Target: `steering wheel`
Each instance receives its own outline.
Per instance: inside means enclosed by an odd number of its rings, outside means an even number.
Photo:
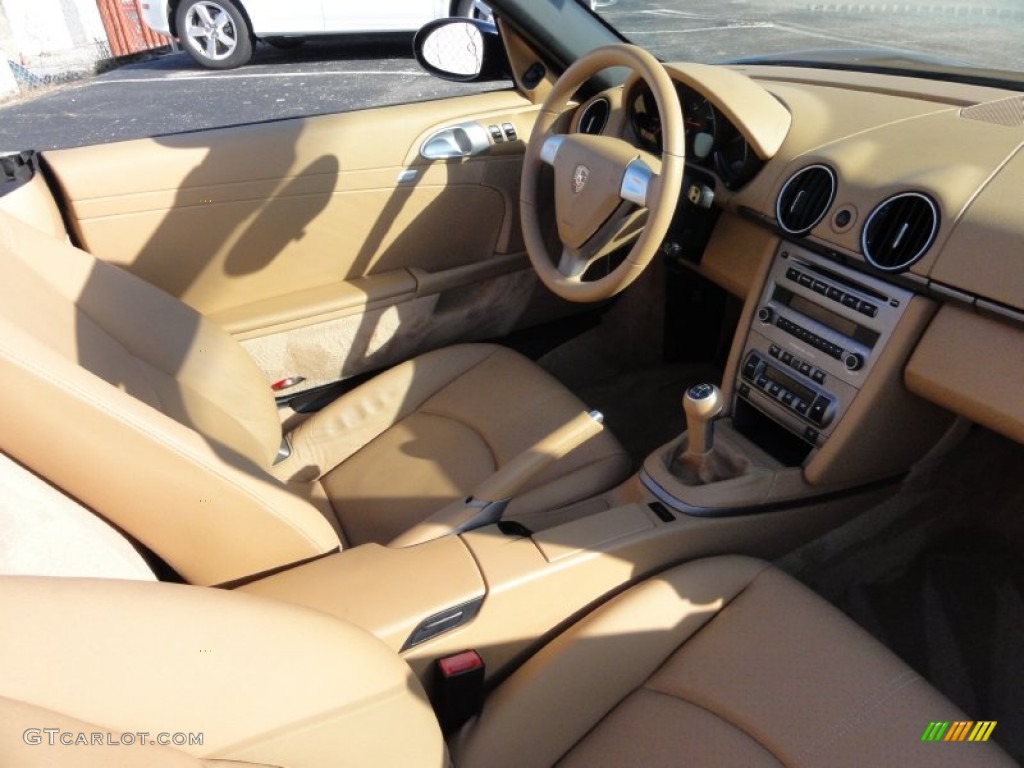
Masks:
[[[684,173],[685,137],[679,100],[673,82],[661,64],[649,53],[633,45],[617,44],[594,49],[570,66],[556,83],[543,104],[527,147],[521,180],[520,209],[524,239],[532,265],[545,286],[564,299],[580,302],[598,301],[615,295],[636,279],[658,251],[675,213]],[[662,156],[639,149],[621,138],[599,135],[557,133],[556,127],[575,91],[595,74],[610,67],[627,67],[644,80],[651,90],[661,116]],[[553,167],[555,219],[562,251],[555,260],[550,252],[539,214],[542,171],[544,164]],[[586,282],[581,279],[591,264],[634,240],[626,259],[605,276]]]

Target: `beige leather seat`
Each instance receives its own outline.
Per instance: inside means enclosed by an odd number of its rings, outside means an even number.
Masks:
[[[1016,764],[992,742],[921,742],[930,722],[981,719],[985,713],[962,713],[882,646],[832,607],[768,564],[743,557],[726,556],[692,562],[641,583],[591,614],[546,646],[491,694],[479,719],[448,745],[455,768],[506,766],[787,766],[811,768],[881,766],[1011,766]],[[274,601],[217,590],[144,583],[0,578],[0,614],[24,616],[17,632],[0,633],[0,656],[18,661],[0,666],[0,764],[23,766],[275,766],[394,765],[439,768],[446,763],[441,735],[418,682],[405,665],[379,641],[331,617]],[[47,745],[39,729],[48,727],[71,733],[202,732],[202,745],[99,748]],[[26,728],[38,742],[25,744]]]
[[[141,280],[2,213],[0,218],[0,374],[9,393],[0,404],[0,449],[96,511],[157,553],[192,583],[219,584],[323,554],[344,543],[387,542],[449,502],[461,498],[547,434],[580,416],[586,407],[548,375],[517,354],[496,346],[468,345],[436,351],[401,365],[344,397],[288,434],[291,457],[274,465],[282,444],[282,427],[269,385],[248,355],[228,334],[182,303]],[[507,514],[543,523],[543,512],[605,490],[625,477],[630,463],[614,437],[602,431],[533,477],[513,500]]]
[[[458,768],[516,766],[695,766],[785,766],[809,768],[883,766],[1008,766],[1016,764],[993,743],[923,743],[921,737],[931,722],[982,720],[986,712],[962,713],[870,635],[808,589],[765,562],[735,555],[690,562],[639,584],[582,620],[540,651],[490,696],[480,718],[451,749]]]

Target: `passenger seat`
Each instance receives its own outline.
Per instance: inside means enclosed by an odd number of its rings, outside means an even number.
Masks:
[[[688,563],[645,581],[607,603],[557,637],[504,682],[488,697],[481,715],[448,744],[450,761],[457,767],[542,766],[852,766],[1013,766],[1015,762],[992,742],[922,740],[931,722],[984,719],[984,712],[964,714],[859,627],[801,585],[767,563],[740,556],[722,556]],[[374,638],[332,617],[270,600],[201,587],[130,582],[2,578],[0,582],[0,613],[15,618],[0,642],[0,765],[109,766],[100,747],[33,744],[19,735],[57,723],[71,723],[67,730],[116,730],[128,732],[204,731],[203,745],[177,747],[184,755],[180,765],[280,766],[286,768],[350,765],[445,766],[445,744],[418,682],[401,660]],[[167,750],[135,746],[114,751],[118,766],[178,765]]]

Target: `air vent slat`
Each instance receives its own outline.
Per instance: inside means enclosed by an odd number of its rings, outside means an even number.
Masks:
[[[578,132],[593,135],[599,135],[603,132],[610,114],[610,103],[605,97],[599,97],[586,106],[580,116],[578,124]]]
[[[776,216],[780,227],[791,234],[802,235],[814,228],[824,217],[834,200],[836,189],[836,178],[834,173],[829,167],[822,165],[811,165],[797,172],[784,185],[779,195],[776,206]]]
[[[872,211],[863,229],[861,243],[864,256],[870,264],[886,272],[899,272],[905,270],[922,257],[933,242],[939,226],[939,214],[937,205],[928,197],[919,193],[904,193],[885,200]]]

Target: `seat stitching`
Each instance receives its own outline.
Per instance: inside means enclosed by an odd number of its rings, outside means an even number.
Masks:
[[[438,413],[423,409],[413,412],[419,414],[447,420],[462,425],[478,436],[490,455],[492,463],[495,467],[495,471],[500,468],[495,447],[491,445],[484,434],[474,426],[467,422],[449,415]],[[409,417],[408,415],[402,422]]]
[[[801,757],[809,758],[818,753],[828,744],[833,743],[855,725],[861,722],[874,710],[881,706],[908,685],[924,680],[921,676],[911,669],[907,669],[888,683],[885,693],[877,694],[858,705],[858,712],[827,729],[821,734],[816,744],[801,748],[796,754]],[[730,598],[715,615],[690,635],[685,642],[689,642],[713,623],[738,598],[749,589],[752,584],[770,570],[777,570],[770,563],[766,563],[732,598]],[[693,700],[651,688],[647,685],[673,654],[680,649],[680,645],[652,672],[643,685],[644,690],[687,701],[696,706],[707,708]],[[726,717],[719,716],[727,722],[731,722]],[[718,714],[709,709],[712,714]]]
[[[487,356],[442,384],[439,388],[426,395],[415,405],[409,405],[409,411],[391,423],[384,426],[368,440],[341,462],[322,472],[317,479],[321,482],[330,472],[356,455],[379,439],[389,430],[400,424],[413,415],[418,413],[450,419],[463,424],[479,434],[477,430],[470,425],[446,415],[432,412],[424,408],[426,404],[444,390],[452,385],[455,381],[487,360],[499,351],[500,347],[495,347]],[[494,450],[481,433],[480,437],[491,453],[493,462],[497,467],[497,462]],[[288,434],[293,433],[302,426],[301,424]]]
[[[725,723],[747,736],[756,743],[777,761],[781,765],[786,765],[786,761],[741,724],[732,720],[709,706],[684,696],[651,688],[644,684],[640,689],[646,692],[687,703],[709,714]]]
[[[159,391],[152,380],[148,368],[159,368],[130,350],[121,339],[114,334],[101,322],[83,307],[76,304],[73,308],[98,331],[103,334],[114,344],[121,348],[141,375],[148,386],[151,394],[159,406],[159,410],[167,415],[166,405],[160,395]],[[143,402],[141,398],[135,398]],[[166,374],[165,370],[161,372]]]
[[[827,746],[835,743],[852,729],[860,724],[873,712],[878,709],[894,697],[898,693],[911,684],[923,681],[923,678],[911,669],[908,669],[889,681],[885,688],[858,704],[856,712],[850,716],[846,717],[821,733],[815,744],[809,745],[800,750],[799,756],[810,758],[819,753]]]
[[[478,436],[491,455],[492,462],[497,469],[498,465],[497,458],[492,447],[488,443],[485,437],[476,429],[472,425],[447,415],[420,410],[416,410],[387,427],[360,447],[341,463],[323,472],[319,479],[322,480],[334,470],[361,453],[375,443],[381,440],[388,431],[402,424],[415,415],[425,415],[434,418],[443,419],[463,426]]]
[[[741,594],[759,577],[774,566],[765,561],[760,568],[750,579],[747,584],[742,587],[730,598],[723,605],[715,615],[709,618],[700,626],[656,664],[646,679],[639,687],[654,693],[662,693],[652,688],[648,688],[647,684],[653,677],[665,664],[671,656],[681,648],[683,644],[690,641],[708,626]],[[573,743],[563,756],[577,746],[605,720],[611,712],[616,708],[633,692],[638,689],[634,689],[622,697],[611,709],[595,721],[593,725]],[[700,706],[695,702],[691,702],[696,706]],[[671,694],[662,694],[671,697]],[[775,755],[769,750],[769,754]]]
[[[500,352],[506,348],[496,345],[488,352],[488,354],[447,382],[423,400],[406,418],[416,413],[447,419],[460,424],[477,434],[489,452],[496,471],[499,467],[496,449],[491,444],[483,433],[471,424],[447,414],[443,414],[429,410],[429,403],[444,391],[449,388],[457,381],[482,365]]]
[[[209,472],[225,482],[253,501],[260,507],[285,524],[309,544],[318,547],[317,542],[297,524],[283,516],[254,493],[214,467],[202,461],[188,449],[172,444],[144,425],[140,424],[125,414],[116,412],[87,393],[80,390],[53,376],[30,361],[26,360],[5,346],[2,351],[9,360],[34,373],[58,388],[79,397],[122,424],[148,436],[182,458]],[[135,399],[145,407],[153,407]],[[169,416],[158,411],[163,416],[173,421]],[[269,479],[276,480],[272,476],[268,475]],[[96,376],[87,371],[88,375]]]
[[[498,345],[494,345],[492,349],[488,351],[487,355],[483,357],[444,383],[436,390],[422,400],[416,410],[427,404],[445,390],[450,387],[457,381],[479,367],[506,348],[502,347]],[[413,362],[417,359],[413,357]]]

